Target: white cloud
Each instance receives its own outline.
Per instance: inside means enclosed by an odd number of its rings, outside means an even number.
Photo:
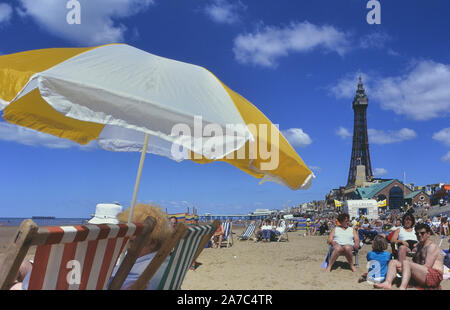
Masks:
[[[245,64],[249,63],[266,67],[276,67],[278,59],[291,53],[308,52],[318,48],[328,52],[332,51],[337,53],[342,56],[348,51],[349,47],[348,35],[338,30],[332,26],[317,26],[306,21],[302,23],[296,22],[285,27],[267,26],[261,30],[257,30],[255,33],[241,34],[235,38],[233,50],[236,60],[241,63]]]
[[[450,151],[446,153],[441,159],[444,163],[445,162],[450,163]]]
[[[0,24],[8,22],[11,18],[13,11],[12,7],[9,5],[5,3],[0,3]]]
[[[223,0],[213,0],[212,3],[208,4],[204,9],[205,14],[214,21],[218,23],[225,24],[233,24],[240,21],[239,11],[246,9],[246,6],[239,1],[232,3],[231,1]]]
[[[424,121],[439,117],[444,117],[450,114],[450,65],[435,62],[427,60],[418,62],[411,66],[406,74],[398,76],[383,78],[362,74],[365,88],[369,98],[379,103],[384,110],[391,110],[400,115],[404,115],[414,120]],[[342,98],[349,99],[354,97],[357,85],[357,77],[359,73],[353,73],[347,75],[341,79],[333,86],[329,87],[329,91],[337,98]]]
[[[450,66],[432,61],[421,61],[414,66],[406,75],[381,79],[377,84],[374,94],[374,98],[380,102],[383,109],[392,110],[397,114],[404,115],[415,120],[427,120],[438,117],[444,117],[450,113]]]
[[[387,174],[389,172],[386,169],[382,168],[375,168],[374,172],[373,172],[375,176],[382,176]]]
[[[388,49],[388,51],[387,51],[389,55],[394,56],[400,56],[400,53],[392,49]]]
[[[433,135],[433,139],[438,141],[448,146],[450,146],[450,126],[449,128],[445,128],[434,134]]]
[[[0,122],[0,140],[4,141],[13,142],[30,146],[41,146],[54,149],[66,149],[70,148],[77,147],[83,150],[91,150],[97,148],[97,143],[94,141],[85,146],[83,146],[69,140],[60,138],[47,134],[23,127],[18,126],[4,122]]]
[[[304,147],[312,143],[312,141],[308,134],[303,131],[302,129],[298,128],[292,128],[281,132],[284,136],[293,147],[297,146],[298,147]]]
[[[330,92],[338,99],[351,99],[355,96],[359,79],[361,77],[367,94],[369,94],[371,90],[370,83],[372,79],[368,74],[360,72],[356,72],[348,74],[337,82],[337,84],[329,88]]]
[[[376,31],[377,32],[372,32],[361,37],[359,46],[364,49],[374,49],[372,48],[380,49],[384,48],[387,42],[391,40],[391,38],[387,33]]]
[[[416,137],[417,135],[413,129],[404,128],[395,132],[391,130],[387,131],[372,129],[368,129],[369,142],[375,144],[389,144],[396,143],[412,139]]]
[[[17,9],[22,17],[30,16],[40,25],[46,30],[59,37],[81,44],[89,44],[96,45],[124,41],[127,27],[118,20],[132,16],[146,10],[154,4],[154,0],[78,0],[81,6],[81,25],[68,25],[66,17],[70,10],[66,8],[67,1],[43,0],[20,0],[21,7]]]
[[[352,133],[348,130],[345,128],[341,126],[336,132],[337,135],[343,139],[345,139],[349,137],[352,137]]]

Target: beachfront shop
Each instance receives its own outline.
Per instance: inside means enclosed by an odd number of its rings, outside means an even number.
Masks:
[[[370,219],[378,219],[378,204],[376,200],[372,199],[366,200],[348,200],[344,201],[343,206],[344,212],[349,214],[350,218],[360,218],[364,217]]]

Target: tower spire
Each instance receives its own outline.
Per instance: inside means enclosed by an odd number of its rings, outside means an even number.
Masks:
[[[357,167],[361,165],[365,167],[365,173],[366,181],[370,181],[373,177],[370,158],[368,137],[367,130],[367,123],[366,112],[368,105],[368,98],[365,92],[361,74],[360,74],[355,97],[353,101],[354,119],[353,144],[347,186],[355,185],[357,171]]]

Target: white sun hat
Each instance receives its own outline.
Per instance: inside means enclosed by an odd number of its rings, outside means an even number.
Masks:
[[[118,224],[119,222],[117,218],[117,214],[121,212],[122,212],[122,206],[121,206],[117,203],[101,203],[96,205],[96,209],[94,217],[90,220],[87,222],[90,224]]]

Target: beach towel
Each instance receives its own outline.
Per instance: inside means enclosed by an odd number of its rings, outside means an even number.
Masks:
[[[450,269],[446,266],[444,266],[444,270],[443,279],[446,280],[450,279]]]

